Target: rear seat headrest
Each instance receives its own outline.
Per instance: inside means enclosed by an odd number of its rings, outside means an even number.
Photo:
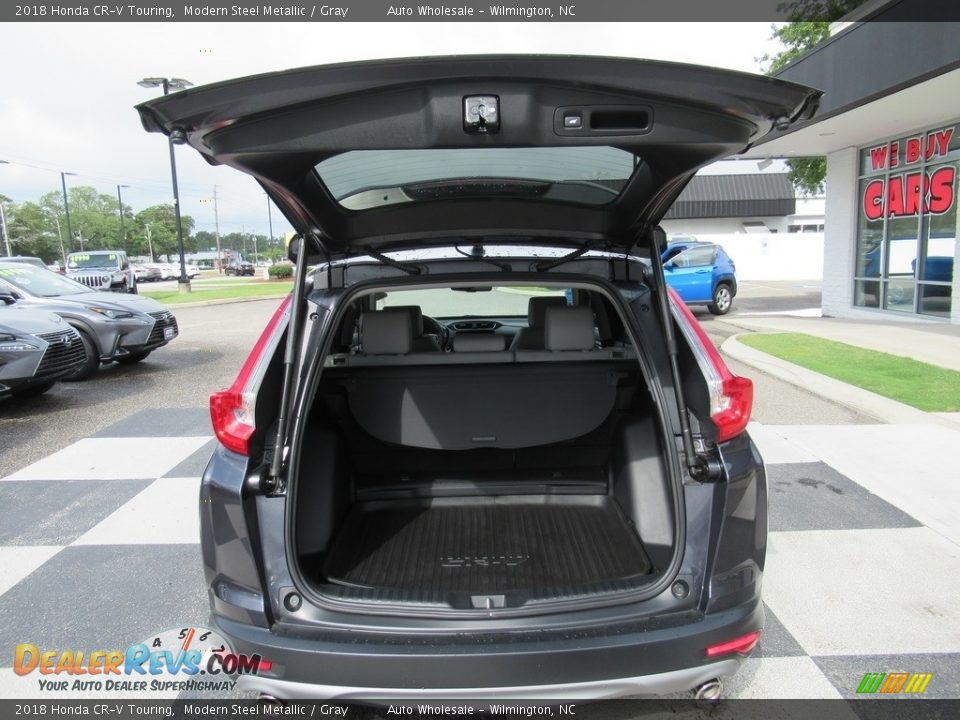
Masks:
[[[546,313],[548,308],[553,307],[566,307],[567,303],[566,298],[562,296],[546,296],[542,297],[531,297],[528,302],[528,328],[537,329],[544,327]]]
[[[414,305],[408,305],[404,306],[389,306],[382,309],[383,312],[406,312],[411,317],[411,325],[414,337],[418,337],[422,335],[424,331],[423,315],[420,306]]]
[[[594,322],[592,309],[583,305],[572,307],[548,307],[546,311],[544,337],[544,346],[546,350],[555,351],[582,350],[590,350],[595,348]]]
[[[492,332],[474,332],[472,333],[462,333],[455,336],[453,340],[453,348],[454,352],[499,352],[505,350],[506,346],[506,337]]]
[[[411,350],[412,346],[413,334],[410,314],[406,312],[393,312],[380,311],[376,312],[364,312],[360,319],[360,338],[363,355],[407,355]]]

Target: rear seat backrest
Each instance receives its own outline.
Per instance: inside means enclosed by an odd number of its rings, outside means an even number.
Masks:
[[[377,311],[362,313],[360,320],[360,338],[363,355],[406,355],[412,351],[413,331],[410,314],[405,312],[392,312]]]
[[[397,312],[409,314],[411,324],[412,338],[411,352],[440,352],[440,347],[439,343],[435,338],[428,335],[424,335],[424,325],[422,311],[420,307],[416,305],[407,305],[403,306],[391,306],[383,308],[382,312]]]
[[[590,307],[584,306],[547,308],[544,327],[544,348],[549,351],[583,351],[596,349],[593,313]]]
[[[546,296],[544,297],[531,297],[528,302],[528,327],[518,331],[511,347],[514,350],[544,350],[544,329],[546,313],[550,307],[567,307],[566,298],[561,296]]]

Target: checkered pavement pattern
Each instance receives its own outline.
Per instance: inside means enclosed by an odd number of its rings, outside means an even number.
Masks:
[[[752,423],[751,432],[766,460],[769,486],[770,533],[764,585],[767,625],[757,650],[738,675],[727,683],[725,696],[748,698],[852,698],[865,672],[933,672],[925,696],[960,698],[960,466],[955,459],[960,433],[935,425],[768,426]],[[198,540],[197,498],[200,476],[214,446],[206,410],[157,409],[139,412],[0,481],[0,697],[56,697],[38,690],[36,675],[18,678],[12,671],[13,649],[17,643],[32,642],[43,648],[86,650],[124,648],[167,629],[207,623],[208,611]]]

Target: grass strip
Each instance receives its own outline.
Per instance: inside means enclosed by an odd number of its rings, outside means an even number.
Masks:
[[[220,287],[205,289],[194,287],[191,292],[181,294],[177,288],[169,290],[153,291],[140,287],[140,294],[166,304],[173,304],[211,300],[246,298],[257,297],[280,297],[290,292],[292,288],[292,282],[275,282],[259,284],[245,285],[233,287]]]
[[[737,337],[738,341],[747,346],[819,373],[928,412],[960,412],[960,373],[911,359],[799,333],[755,333]]]

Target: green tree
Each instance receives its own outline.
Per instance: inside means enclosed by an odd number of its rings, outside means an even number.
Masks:
[[[15,203],[8,200],[3,203],[7,234],[12,254],[34,256],[39,257],[48,263],[62,260],[61,245],[62,236],[57,233],[57,217],[40,204],[31,202]]]
[[[147,256],[151,245],[155,258],[161,255],[176,256],[178,252],[177,245],[177,234],[174,208],[172,204],[162,204],[146,208],[137,213],[132,220],[132,226],[128,233],[128,252],[136,256]],[[189,252],[194,249],[195,241],[191,241],[190,237],[194,226],[194,221],[192,217],[185,215],[181,217],[185,251]],[[149,243],[147,236],[149,231]]]
[[[756,60],[765,65],[764,73],[773,75],[818,44],[830,36],[830,24],[862,4],[866,0],[795,0],[780,5],[778,9],[785,10],[790,21],[780,26],[772,25],[772,37],[781,43],[783,50],[772,55],[766,54]],[[787,159],[788,178],[800,195],[818,195],[823,193],[826,174],[826,158],[821,156]]]
[[[99,193],[95,188],[83,186],[68,189],[71,225],[74,237],[70,239],[68,251],[79,249],[82,241],[83,248],[88,250],[101,249],[123,249],[123,241],[120,235],[119,218],[119,210],[115,196]]]

